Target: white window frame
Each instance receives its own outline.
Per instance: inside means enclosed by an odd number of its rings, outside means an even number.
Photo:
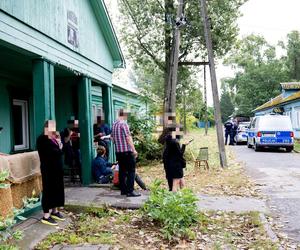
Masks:
[[[96,105],[94,104],[92,104],[92,113],[93,123],[95,124],[97,122],[96,119]]]
[[[104,113],[102,105],[96,104],[92,104],[92,113],[93,123],[96,124],[97,122],[97,116],[105,116],[104,115]],[[101,117],[103,118],[105,117]]]
[[[13,105],[16,106],[21,106],[22,114],[22,130],[23,144],[19,145],[14,145],[14,150],[16,151],[29,149],[29,131],[28,112],[28,101],[25,100],[13,99]]]

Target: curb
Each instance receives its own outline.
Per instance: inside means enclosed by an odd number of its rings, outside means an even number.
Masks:
[[[273,243],[278,243],[280,242],[279,239],[272,229],[268,221],[263,213],[259,213],[259,217],[263,225],[264,229],[266,233]],[[282,250],[284,249],[280,246],[279,246],[278,250]]]

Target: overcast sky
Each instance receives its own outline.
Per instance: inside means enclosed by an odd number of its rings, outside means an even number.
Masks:
[[[267,41],[273,45],[276,45],[279,40],[285,40],[286,34],[293,30],[300,30],[300,0],[250,0],[240,8],[243,15],[240,19],[239,17],[238,23],[240,30],[240,37],[242,37],[252,33],[261,35],[265,37]],[[219,65],[217,69],[217,77],[220,83],[220,78],[233,76],[232,69]],[[209,105],[212,105],[212,96],[210,86],[208,86],[208,101]],[[116,8],[117,0],[104,0]]]
[[[241,11],[243,15],[238,21],[238,23],[240,30],[240,37],[243,37],[252,33],[257,34],[264,36],[267,41],[272,45],[276,45],[279,40],[285,40],[287,33],[293,30],[300,30],[300,20],[299,16],[300,6],[300,0],[250,0],[241,7]],[[231,68],[219,66],[217,70],[217,75],[220,85],[220,79],[224,77],[229,77],[233,75]],[[212,105],[212,97],[211,90],[209,87],[208,101],[209,105]]]

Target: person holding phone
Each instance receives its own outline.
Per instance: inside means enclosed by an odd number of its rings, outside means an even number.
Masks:
[[[166,178],[168,182],[169,190],[175,192],[184,187],[183,170],[186,166],[186,161],[184,157],[185,148],[192,140],[187,143],[180,145],[179,141],[182,136],[182,128],[178,125],[168,125],[163,131],[163,132],[159,139],[160,143],[164,144],[163,159],[164,167],[166,175]]]
[[[47,120],[44,126],[44,133],[39,136],[36,143],[41,165],[40,165],[42,177],[43,193],[41,202],[44,214],[43,218],[41,220],[42,223],[55,226],[58,225],[56,221],[58,220],[63,221],[64,217],[57,209],[64,206],[65,198],[64,190],[63,169],[63,162],[62,155],[63,157],[62,147],[63,147],[59,133],[56,130],[56,122],[53,120]]]

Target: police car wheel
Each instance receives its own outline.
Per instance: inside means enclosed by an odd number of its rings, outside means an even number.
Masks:
[[[291,152],[293,149],[293,147],[286,147],[285,150],[286,148],[286,152]]]
[[[253,147],[256,152],[260,151],[261,148],[258,146],[257,147],[256,141],[253,146]]]

